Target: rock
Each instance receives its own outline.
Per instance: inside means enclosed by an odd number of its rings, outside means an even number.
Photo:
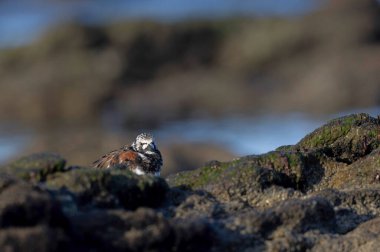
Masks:
[[[35,182],[40,182],[45,180],[48,175],[57,172],[64,171],[66,162],[66,160],[61,157],[57,154],[49,153],[39,153],[24,157],[23,157],[11,163],[4,167],[0,167],[0,171],[11,174],[19,178]]]
[[[282,228],[290,232],[303,233],[310,230],[315,229],[319,230],[321,232],[326,232],[334,230],[336,224],[334,211],[331,204],[326,200],[322,198],[313,198],[305,200],[293,199],[279,204],[279,205],[265,210],[261,212],[253,211],[244,214],[231,219],[228,224],[229,228],[236,230],[243,234],[254,234],[265,237],[274,236],[274,232],[281,232]]]
[[[90,168],[57,166],[59,158],[37,154],[38,165],[33,166],[29,162],[32,158],[24,158],[21,166],[12,164],[0,172],[0,249],[23,250],[30,246],[32,251],[185,251],[375,251],[379,245],[380,191],[380,173],[378,169],[380,150],[377,134],[377,120],[365,114],[356,114],[334,120],[311,133],[295,145],[282,147],[262,155],[252,155],[226,162],[212,161],[199,169],[179,173],[164,179],[151,176],[139,176],[127,170],[113,169],[103,170]],[[30,171],[37,175],[24,177]]]
[[[209,166],[204,167],[193,171],[182,172],[168,178],[168,183],[172,186],[187,186],[192,189],[202,189],[210,193],[219,200],[224,201],[239,200],[252,203],[255,199],[257,194],[263,193],[263,190],[271,186],[278,185],[284,187],[290,187],[293,185],[291,179],[285,174],[272,169],[262,168],[240,160],[235,160],[235,161],[223,163],[213,163]]]
[[[355,114],[333,120],[305,137],[300,142],[293,146],[286,146],[279,148],[275,151],[260,155],[253,155],[240,158],[230,162],[219,163],[212,166],[207,166],[196,171],[180,173],[168,179],[170,184],[177,185],[183,184],[195,188],[200,188],[205,184],[209,185],[215,181],[221,184],[226,173],[230,172],[227,177],[239,180],[240,174],[239,169],[245,172],[254,171],[261,174],[255,185],[264,188],[270,185],[279,185],[283,187],[291,187],[297,190],[305,191],[314,189],[335,188],[345,185],[355,185],[375,183],[377,174],[380,182],[380,173],[377,169],[374,161],[379,155],[376,149],[380,144],[378,120],[366,114]],[[270,180],[265,181],[264,171],[269,174]],[[240,187],[246,183],[239,181],[238,183]],[[248,174],[241,174],[245,178]],[[363,156],[367,158],[362,160]]]
[[[307,136],[294,146],[284,146],[266,154],[246,156],[229,162],[212,162],[197,170],[179,173],[168,178],[168,185],[201,191],[182,198],[182,202],[174,208],[174,218],[189,218],[204,217],[214,219],[222,228],[218,231],[232,237],[235,241],[229,241],[227,245],[237,250],[254,249],[272,251],[303,251],[307,250],[326,251],[339,251],[339,246],[344,246],[349,251],[366,248],[374,248],[375,239],[370,238],[368,244],[362,247],[363,242],[367,243],[366,238],[351,239],[350,233],[354,234],[354,231],[380,214],[380,173],[378,169],[379,155],[378,120],[366,114],[356,114],[333,120]],[[231,206],[237,202],[240,206],[232,210]],[[250,242],[254,238],[256,242]]]
[[[306,200],[302,200],[296,199],[283,202],[273,209],[274,213],[279,216],[281,221],[282,225],[291,230],[299,233],[303,233],[313,229],[317,229],[321,232],[334,232],[336,225],[335,214],[332,206],[326,199],[320,198],[311,198]]]
[[[323,170],[321,162],[325,160],[324,155],[317,151],[313,152],[302,152],[295,150],[294,145],[292,149],[286,148],[280,148],[279,150],[273,151],[260,155],[252,155],[240,158],[238,162],[246,165],[247,166],[254,166],[261,167],[277,171],[281,174],[285,174],[289,181],[289,187],[299,190],[304,191],[309,189],[320,182],[323,177]]]
[[[184,199],[180,205],[175,208],[174,213],[174,217],[179,218],[186,219],[207,218],[211,218],[226,214],[225,211],[221,205],[215,200],[205,195],[193,194]]]
[[[43,225],[32,227],[14,227],[0,230],[0,251],[24,251],[37,252],[60,251],[69,251],[70,249],[67,238],[64,233],[58,229],[54,229]],[[70,250],[71,252],[76,250]]]
[[[21,227],[34,226],[40,224],[64,227],[65,225],[65,219],[63,215],[58,201],[53,198],[49,193],[33,186],[22,182],[11,184],[0,192],[0,228],[11,227]]]
[[[380,145],[379,130],[379,120],[372,117],[364,113],[359,114],[354,114],[336,119],[333,120],[304,137],[294,148],[305,150],[312,149],[322,149],[327,156],[331,157],[340,162],[344,162],[349,164],[368,154]]]
[[[59,201],[49,192],[34,185],[5,174],[0,174],[0,251],[68,251],[70,245],[67,233],[68,227],[68,222],[62,211]]]
[[[96,251],[102,251],[111,249],[114,251],[199,251],[209,251],[214,240],[212,236],[213,232],[206,222],[194,221],[196,222],[185,221],[179,222],[167,220],[161,215],[150,209],[140,208],[133,212],[129,212],[117,210],[107,211],[98,211],[81,214],[71,217],[71,222],[75,238],[80,242],[82,246],[93,249]]]
[[[347,190],[341,191],[330,189],[324,190],[320,192],[315,193],[316,196],[325,198],[327,200],[333,205],[336,213],[337,223],[337,232],[343,234],[344,234],[352,230],[360,224],[371,219],[375,216],[378,216],[380,213],[380,188],[374,188],[370,189],[361,189]]]
[[[334,237],[324,237],[317,242],[312,251],[373,251],[377,251],[380,245],[379,241],[380,235],[380,218],[375,218],[364,223],[360,225],[353,231],[342,236]]]
[[[219,249],[223,249],[223,242],[221,239],[224,237],[219,236],[209,222],[203,219],[190,219],[186,221],[182,220],[178,221],[172,221],[170,222],[173,227],[175,234],[175,244],[173,248],[174,251],[209,251],[213,248]]]
[[[161,216],[157,215],[154,211],[146,209],[139,209],[135,212],[127,212],[118,210],[108,211],[94,211],[83,213],[79,213],[70,217],[70,221],[75,241],[83,246],[99,251],[110,249],[118,251],[124,250],[133,251],[144,248],[147,249],[154,245],[155,242],[164,247],[159,241],[160,238],[164,244],[167,239],[173,238],[168,222]],[[146,236],[142,238],[144,231]]]
[[[380,162],[380,148],[377,148],[368,155],[347,166],[343,166],[336,175],[331,176],[330,181],[330,187],[335,188],[363,187],[376,185],[380,185],[380,168],[378,165]]]
[[[48,188],[57,190],[62,189],[74,194],[78,205],[83,207],[85,206],[90,207],[94,206],[99,207],[111,208],[116,207],[123,207],[129,209],[135,209],[140,206],[144,206],[157,207],[162,203],[165,198],[168,187],[164,180],[160,178],[151,176],[138,176],[127,170],[106,170],[82,168],[62,173],[58,173],[51,177],[45,182]]]
[[[0,192],[4,191],[3,190],[16,183],[19,182],[18,179],[8,174],[2,173],[0,173]]]

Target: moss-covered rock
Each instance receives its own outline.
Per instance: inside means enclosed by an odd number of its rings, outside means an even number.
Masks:
[[[283,146],[274,151],[260,155],[253,155],[240,158],[230,162],[221,163],[216,161],[194,171],[180,173],[169,178],[169,183],[173,185],[185,185],[195,189],[202,188],[219,195],[222,190],[215,190],[215,188],[229,188],[228,195],[233,195],[237,192],[249,195],[252,190],[263,189],[275,185],[292,188],[300,191],[317,190],[331,187],[336,188],[346,186],[375,183],[380,180],[380,172],[377,167],[380,161],[377,161],[379,154],[375,150],[380,144],[378,120],[366,114],[354,114],[333,120],[312,132],[294,146]]]
[[[380,146],[379,129],[379,120],[372,117],[364,113],[359,114],[354,114],[335,119],[331,121],[327,124],[317,129],[303,138],[294,148],[304,150],[315,149],[322,149],[325,154],[341,162],[351,163],[369,153],[376,148]]]
[[[168,183],[172,186],[185,186],[194,190],[204,190],[223,202],[229,202],[238,200],[254,206],[262,205],[266,203],[275,201],[270,197],[262,197],[267,189],[273,186],[278,186],[280,191],[287,191],[285,194],[279,191],[280,198],[285,197],[291,197],[292,193],[283,188],[290,188],[296,186],[291,178],[287,175],[272,168],[266,167],[261,167],[247,160],[233,160],[235,161],[222,163],[218,162],[213,162],[202,168],[192,171],[182,172],[168,178]],[[274,196],[277,194],[270,193]]]
[[[102,170],[86,168],[81,168],[62,173],[56,173],[47,180],[46,184],[49,189],[61,189],[74,194],[77,201],[80,206],[115,207],[124,207],[128,209],[134,209],[140,206],[148,206],[155,207],[161,204],[165,197],[168,187],[164,180],[160,178],[151,176],[138,176],[127,170]]]
[[[295,189],[307,189],[313,184],[318,183],[323,175],[323,171],[320,163],[323,158],[317,153],[308,153],[291,150],[289,151],[273,151],[266,154],[246,156],[230,162],[213,162],[203,167],[196,170],[183,172],[179,173],[168,178],[168,182],[173,186],[185,185],[193,189],[210,188],[210,185],[228,182],[230,184],[236,181],[236,186],[248,185],[257,190],[261,190],[269,187],[273,185],[278,185],[284,187],[291,187]]]
[[[139,176],[127,170],[113,169],[102,170],[89,168],[65,168],[62,159],[44,154],[22,159],[3,168],[0,178],[0,250],[6,248],[23,249],[31,244],[32,239],[40,239],[35,247],[52,251],[58,248],[63,250],[100,251],[111,249],[117,251],[275,251],[340,250],[336,243],[352,250],[377,248],[377,235],[380,212],[380,150],[377,132],[377,120],[365,114],[357,114],[336,119],[311,133],[294,146],[285,146],[261,155],[252,155],[226,162],[213,161],[198,169],[176,174],[165,180],[151,176]]]
[[[304,191],[319,183],[323,176],[323,170],[321,166],[322,160],[325,160],[323,154],[317,151],[311,152],[301,152],[287,147],[260,155],[253,155],[240,158],[239,162],[243,163],[247,166],[252,166],[261,167],[274,170],[281,174],[285,174],[291,183],[290,185],[295,189]]]
[[[66,160],[61,157],[57,154],[51,153],[40,153],[36,154],[33,154],[29,156],[23,157],[5,166],[0,168],[1,172],[7,173],[28,181],[36,182],[40,182],[45,180],[48,175],[57,172],[64,171],[66,162]]]
[[[323,169],[321,166],[322,154],[315,152],[301,152],[293,150],[279,150],[260,155],[253,155],[240,158],[230,162],[213,162],[197,170],[182,172],[168,178],[168,183],[174,186],[184,185],[194,189],[204,189],[216,195],[225,194],[231,197],[234,195],[244,195],[248,196],[254,191],[261,191],[272,186],[280,186],[286,188],[291,188],[304,191],[312,187],[316,184],[320,182],[323,176]]]
[[[284,173],[278,172],[272,169],[263,168],[245,160],[236,160],[229,162],[220,162],[214,161],[201,168],[191,171],[182,172],[169,177],[167,181],[172,186],[177,186],[184,185],[189,187],[192,189],[209,188],[211,185],[220,183],[223,180],[236,180],[240,177],[246,183],[250,184],[256,189],[263,189],[271,185],[276,184],[282,185],[286,187],[291,185],[291,181]]]

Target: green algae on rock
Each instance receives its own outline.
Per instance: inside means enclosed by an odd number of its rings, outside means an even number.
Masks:
[[[336,119],[314,131],[295,145],[282,147],[262,155],[252,155],[226,162],[211,161],[201,168],[172,175],[166,180],[150,176],[139,176],[127,170],[114,169],[102,170],[87,168],[52,168],[36,179],[21,176],[18,169],[0,172],[0,251],[9,246],[15,249],[33,247],[32,238],[38,239],[38,251],[100,251],[111,249],[118,251],[309,251],[342,251],[363,250],[373,250],[378,247],[380,207],[380,152],[377,119],[364,114],[356,114]],[[50,165],[27,165],[23,165],[39,175],[41,169]]]
[[[253,203],[257,206],[262,204],[257,201],[267,188],[278,186],[306,192],[312,190],[322,190],[326,188],[340,188],[349,186],[376,183],[376,176],[380,177],[378,152],[376,148],[380,145],[378,120],[366,114],[354,114],[333,120],[312,132],[295,145],[281,147],[274,151],[265,154],[247,156],[228,162],[212,162],[197,170],[182,172],[168,178],[168,183],[173,186],[185,185],[192,189],[201,189],[211,193],[216,197],[223,200],[237,198]],[[256,195],[256,191],[261,191],[260,195]]]
[[[266,154],[246,156],[229,162],[214,162],[202,168],[196,170],[183,172],[179,173],[168,178],[169,184],[176,186],[183,185],[188,186],[193,189],[198,189],[202,188],[211,191],[210,187],[213,187],[212,191],[219,191],[215,188],[230,188],[231,191],[262,190],[275,185],[281,186],[287,188],[293,188],[299,190],[306,190],[321,179],[322,173],[318,158],[314,154],[292,151],[273,151]]]
[[[35,182],[40,182],[46,180],[47,176],[56,172],[64,171],[66,162],[67,161],[57,154],[51,153],[39,153],[26,156],[21,158],[3,167],[0,167],[0,171],[5,173],[10,174],[22,179]]]
[[[184,186],[194,190],[202,190],[207,192],[217,199],[222,202],[241,201],[248,205],[255,206],[269,205],[275,202],[285,198],[293,197],[294,193],[291,188],[295,186],[291,178],[285,174],[274,169],[262,167],[251,163],[248,160],[242,159],[224,163],[216,162],[212,162],[206,166],[197,170],[182,172],[172,176],[167,179],[170,186]],[[273,186],[277,187],[278,194],[270,190]],[[264,198],[262,195],[266,195]]]
[[[359,114],[354,114],[335,119],[331,121],[327,124],[317,129],[303,138],[295,147],[302,150],[315,149],[323,149],[323,152],[329,156],[334,158],[338,161],[342,162],[351,163],[369,153],[376,148],[380,146],[379,132],[379,120],[364,113]]]
[[[250,181],[255,188],[262,189],[269,185],[281,181],[277,179],[283,175],[272,170],[253,166],[239,160],[235,160],[231,162],[214,162],[210,165],[191,171],[181,172],[172,176],[168,177],[167,182],[172,186],[187,186],[192,189],[204,189],[221,182],[225,178],[230,178],[235,179],[236,176],[240,176],[243,172],[243,177],[247,176],[256,180],[256,183]]]

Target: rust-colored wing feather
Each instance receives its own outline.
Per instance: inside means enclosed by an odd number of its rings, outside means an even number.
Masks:
[[[127,167],[128,168],[133,169],[132,165],[133,166],[137,166],[136,165],[141,162],[141,158],[139,156],[135,151],[128,149],[121,149],[119,150],[115,150],[103,156],[99,159],[97,160],[93,163],[93,167],[98,168],[107,169],[116,166],[123,165]]]

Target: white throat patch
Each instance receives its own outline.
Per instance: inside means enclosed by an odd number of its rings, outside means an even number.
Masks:
[[[142,169],[138,168],[134,170],[134,173],[138,175],[145,175],[146,174]]]
[[[145,149],[149,146],[150,143],[142,143],[142,148]]]

